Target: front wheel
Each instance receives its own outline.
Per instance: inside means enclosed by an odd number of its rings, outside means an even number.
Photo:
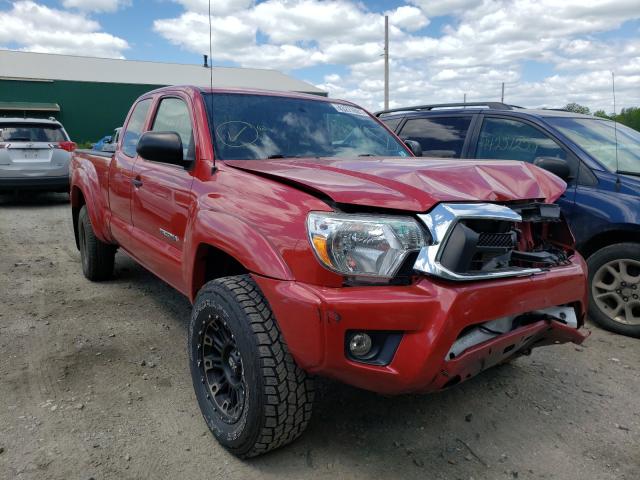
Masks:
[[[258,287],[248,274],[209,281],[200,291],[195,301],[189,329],[190,370],[197,399],[206,423],[218,441],[234,455],[245,458],[259,455],[295,440],[305,429],[311,416],[314,391],[312,380],[295,364],[282,337],[269,306]]]
[[[601,326],[607,329],[621,334],[640,338],[640,244],[634,243],[621,243],[608,246],[591,255],[587,261],[589,269],[590,301],[589,312],[591,318]]]

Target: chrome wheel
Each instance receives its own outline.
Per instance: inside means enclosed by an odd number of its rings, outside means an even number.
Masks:
[[[604,264],[593,274],[592,295],[595,302],[600,311],[613,321],[626,325],[640,325],[640,261],[628,259],[618,259]]]
[[[242,359],[236,344],[235,338],[225,321],[218,315],[208,315],[202,332],[200,349],[202,353],[199,365],[209,393],[207,397],[213,404],[221,419],[226,423],[236,423],[241,416],[244,408],[246,391]]]

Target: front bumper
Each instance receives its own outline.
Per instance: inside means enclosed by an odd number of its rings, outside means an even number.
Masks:
[[[289,349],[297,363],[308,372],[327,376],[361,388],[387,394],[435,391],[467,379],[507,358],[527,352],[532,348],[555,343],[581,343],[589,334],[556,321],[542,320],[523,326],[468,349],[451,361],[445,359],[449,350],[465,328],[499,318],[518,315],[559,305],[570,305],[575,308],[579,327],[583,325],[587,302],[586,265],[581,256],[576,253],[569,264],[535,276],[463,283],[450,282],[423,277],[410,286],[377,286],[330,288],[254,276],[270,304]],[[390,363],[384,366],[365,364],[350,360],[345,353],[345,334],[355,330],[372,330],[402,332],[402,338]]]

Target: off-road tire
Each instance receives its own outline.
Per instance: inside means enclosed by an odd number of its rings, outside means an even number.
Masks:
[[[82,266],[83,273],[86,278],[92,281],[102,281],[110,278],[113,273],[116,248],[115,246],[103,242],[96,237],[88,213],[86,205],[81,208],[78,217],[78,235]]]
[[[270,307],[259,288],[248,274],[217,279],[205,284],[197,295],[192,312],[188,336],[190,367],[195,393],[205,421],[218,442],[233,454],[241,458],[253,457],[287,444],[299,437],[306,428],[311,416],[314,393],[313,381],[295,363],[287,348]],[[217,380],[226,381],[219,372],[224,364],[224,354],[219,361],[211,337],[219,338],[219,329],[224,329],[226,337],[233,343],[235,356],[239,352],[241,375],[236,372],[243,385],[244,397],[242,408],[233,410],[238,419],[231,419],[220,404],[219,395],[223,390]],[[210,355],[203,355],[207,350],[216,356],[215,369]]]
[[[618,260],[640,262],[640,244],[628,242],[616,244],[605,247],[597,251],[588,258],[587,261],[589,272],[589,315],[592,320],[605,329],[624,335],[640,338],[640,324],[625,324],[609,317],[600,307],[594,296],[594,281],[599,270],[604,266]],[[634,283],[634,289],[630,293],[640,296],[640,283]]]

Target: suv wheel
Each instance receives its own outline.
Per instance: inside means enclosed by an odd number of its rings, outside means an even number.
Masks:
[[[78,221],[78,235],[82,266],[83,273],[86,278],[92,281],[98,281],[105,280],[111,277],[113,273],[116,248],[115,246],[103,242],[96,237],[89,217],[86,205],[84,205],[79,212]]]
[[[591,255],[587,261],[589,269],[590,300],[589,313],[591,318],[601,326],[614,332],[640,338],[640,244],[632,243],[622,243],[608,246]]]
[[[189,331],[190,370],[197,399],[206,423],[218,441],[233,454],[242,458],[257,456],[295,440],[305,430],[311,415],[314,392],[313,383],[295,363],[288,351],[269,306],[258,287],[248,274],[209,281],[198,293],[191,316]]]

